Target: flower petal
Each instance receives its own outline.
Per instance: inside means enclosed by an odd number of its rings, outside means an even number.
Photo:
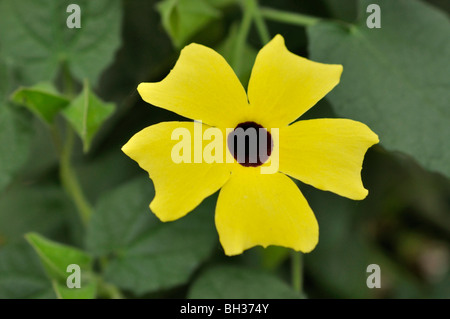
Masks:
[[[157,83],[142,83],[138,86],[138,90],[143,100],[154,105],[174,112],[185,117],[196,120],[200,120],[209,125],[220,127],[234,127],[236,114],[248,107],[246,92],[233,71],[222,56],[213,50],[204,46],[196,44],[190,44],[183,49],[175,66],[166,78]]]
[[[206,162],[196,163],[175,163],[172,158],[172,148],[182,140],[171,140],[172,133],[176,129],[187,129],[190,133],[191,141],[191,153],[194,153],[194,122],[163,122],[146,128],[134,135],[122,149],[124,153],[137,162],[143,169],[147,171],[154,184],[155,190],[155,197],[150,205],[151,210],[163,221],[171,221],[182,217],[192,210],[206,198],[220,189],[230,177],[230,171],[225,164],[215,163],[207,164]],[[201,128],[203,132],[208,126],[197,123]]]
[[[315,217],[305,198],[292,180],[288,177],[281,173],[271,174],[260,174],[253,170],[247,170],[237,174],[233,173],[230,179],[223,187],[220,192],[216,209],[215,221],[221,243],[227,255],[236,255],[251,247],[258,245],[265,247],[269,245],[278,245],[292,248],[298,251],[309,252],[315,247],[318,241],[318,225]]]
[[[341,65],[326,64],[314,62],[294,54],[287,50],[282,36],[277,34],[258,54],[252,72],[248,90],[248,95],[253,116],[265,127],[283,127],[294,121],[314,105],[338,84],[343,69]]]
[[[369,192],[363,186],[361,178],[361,172],[364,156],[368,148],[379,142],[378,136],[363,123],[346,119],[316,119],[295,122],[291,126],[280,129],[279,170],[303,182],[322,190],[330,191],[342,196],[357,200],[364,199]]]

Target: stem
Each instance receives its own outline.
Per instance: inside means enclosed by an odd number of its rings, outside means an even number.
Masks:
[[[73,201],[78,211],[83,224],[86,226],[92,214],[92,208],[85,196],[71,163],[71,159],[74,143],[75,132],[68,122],[66,128],[66,137],[63,145],[61,147],[59,132],[56,127],[56,125],[52,128],[52,132],[57,150],[60,155],[60,177],[62,185]],[[74,96],[74,83],[69,70],[67,64],[63,64],[63,70],[64,92],[71,100]]]
[[[263,45],[267,44],[270,40],[270,34],[266,24],[260,10],[257,0],[254,0],[254,19],[257,30],[261,40],[263,43]]]
[[[261,8],[260,11],[263,17],[270,20],[296,25],[303,26],[309,26],[313,25],[317,23],[322,19],[302,14],[284,11],[274,9],[270,8]]]
[[[67,125],[66,132],[66,139],[63,147],[61,151],[60,162],[60,176],[62,184],[65,189],[69,195],[72,199],[79,213],[84,225],[88,225],[87,224],[92,214],[92,208],[89,203],[85,197],[74,170],[71,164],[71,157],[74,141],[74,132],[70,125]]]
[[[244,9],[243,7],[244,13],[243,18],[238,31],[237,40],[233,57],[233,66],[236,74],[240,75],[242,57],[247,37],[250,30],[252,19],[254,14],[255,6],[255,0],[244,0]]]
[[[293,251],[291,255],[292,277],[292,283],[293,289],[299,293],[302,293],[303,287],[303,266],[302,257],[303,257],[301,253]]]

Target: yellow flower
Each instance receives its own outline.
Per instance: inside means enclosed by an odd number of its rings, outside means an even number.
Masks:
[[[171,221],[181,218],[196,207],[207,197],[221,189],[216,206],[215,222],[221,243],[226,255],[236,255],[256,245],[276,245],[288,247],[298,251],[310,252],[318,243],[318,225],[314,214],[297,186],[287,175],[320,189],[332,192],[356,200],[364,199],[368,193],[362,183],[360,175],[364,156],[368,148],[378,142],[378,137],[365,124],[347,119],[319,119],[299,121],[289,125],[314,105],[338,84],[343,66],[318,63],[296,55],[287,50],[282,36],[278,35],[258,53],[252,72],[247,94],[231,68],[222,56],[213,50],[202,45],[192,44],[183,49],[174,68],[165,79],[157,83],[141,83],[137,89],[144,101],[191,119],[200,120],[205,124],[190,122],[163,122],[146,128],[134,135],[122,150],[148,172],[155,186],[155,197],[150,205],[151,210],[163,221]],[[265,128],[269,134],[278,128],[278,139],[272,138],[272,158],[277,151],[279,169],[274,174],[262,174],[260,169],[270,161],[250,165],[246,162],[220,163],[175,163],[171,157],[172,149],[178,142],[172,135],[175,129],[182,128],[194,135],[195,125],[201,125],[201,134],[212,126],[221,129],[243,127]],[[230,154],[230,134],[225,134],[225,153]],[[192,149],[197,147],[192,140]]]

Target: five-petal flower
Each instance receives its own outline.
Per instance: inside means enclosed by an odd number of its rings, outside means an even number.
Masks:
[[[175,163],[171,157],[171,151],[176,142],[171,137],[173,130],[182,127],[194,133],[194,122],[163,122],[146,128],[134,135],[122,150],[149,173],[155,187],[155,197],[150,205],[151,210],[163,221],[171,221],[182,217],[191,211],[207,197],[221,189],[216,206],[215,221],[221,243],[227,255],[236,255],[256,245],[278,245],[292,248],[298,251],[310,252],[318,243],[318,224],[310,207],[298,187],[287,175],[320,189],[332,192],[356,200],[364,199],[368,193],[361,181],[362,162],[367,149],[378,142],[378,137],[363,123],[345,119],[318,119],[293,122],[314,105],[339,83],[343,66],[317,63],[287,51],[282,36],[278,35],[261,50],[255,61],[248,88],[248,96],[226,60],[213,50],[202,45],[192,44],[183,49],[174,68],[165,79],[157,83],[141,83],[138,88],[141,97],[147,102],[174,112],[185,117],[202,121],[203,131],[212,126],[222,129],[235,128],[244,123],[254,123],[269,130],[279,128],[279,139],[274,147],[279,153],[279,171],[272,174],[261,174],[260,168],[237,163]],[[225,141],[225,152],[230,152]]]

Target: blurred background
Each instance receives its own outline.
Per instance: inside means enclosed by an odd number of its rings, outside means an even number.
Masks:
[[[277,1],[199,0],[98,0],[94,1],[0,0],[0,298],[301,298],[450,298],[450,153],[449,72],[450,44],[449,2],[444,0],[360,0],[281,0]],[[301,118],[345,117],[364,122],[380,136],[381,143],[367,151],[361,178],[370,195],[363,201],[353,201],[297,183],[318,218],[320,231],[319,244],[315,250],[303,256],[303,293],[292,288],[291,251],[281,247],[253,248],[236,257],[224,256],[214,225],[214,212],[217,194],[205,200],[194,212],[175,222],[161,223],[147,208],[155,192],[146,172],[119,150],[130,137],[145,127],[163,121],[183,120],[180,116],[143,102],[135,89],[139,83],[160,81],[169,73],[184,45],[195,42],[209,46],[221,53],[234,68],[246,87],[255,56],[264,43],[264,28],[253,21],[247,32],[243,18],[256,5],[255,11],[270,37],[282,33],[291,52],[320,62],[344,64],[344,72],[340,85]],[[58,286],[65,282],[59,262],[74,252],[87,260],[81,282],[90,288],[79,295],[72,296]],[[369,3],[378,3],[381,9],[381,29],[369,29],[366,24]],[[381,288],[369,289],[366,284],[369,264],[379,264],[381,272]],[[81,8],[81,28],[68,29],[66,22],[71,13],[65,9],[74,2]]]

